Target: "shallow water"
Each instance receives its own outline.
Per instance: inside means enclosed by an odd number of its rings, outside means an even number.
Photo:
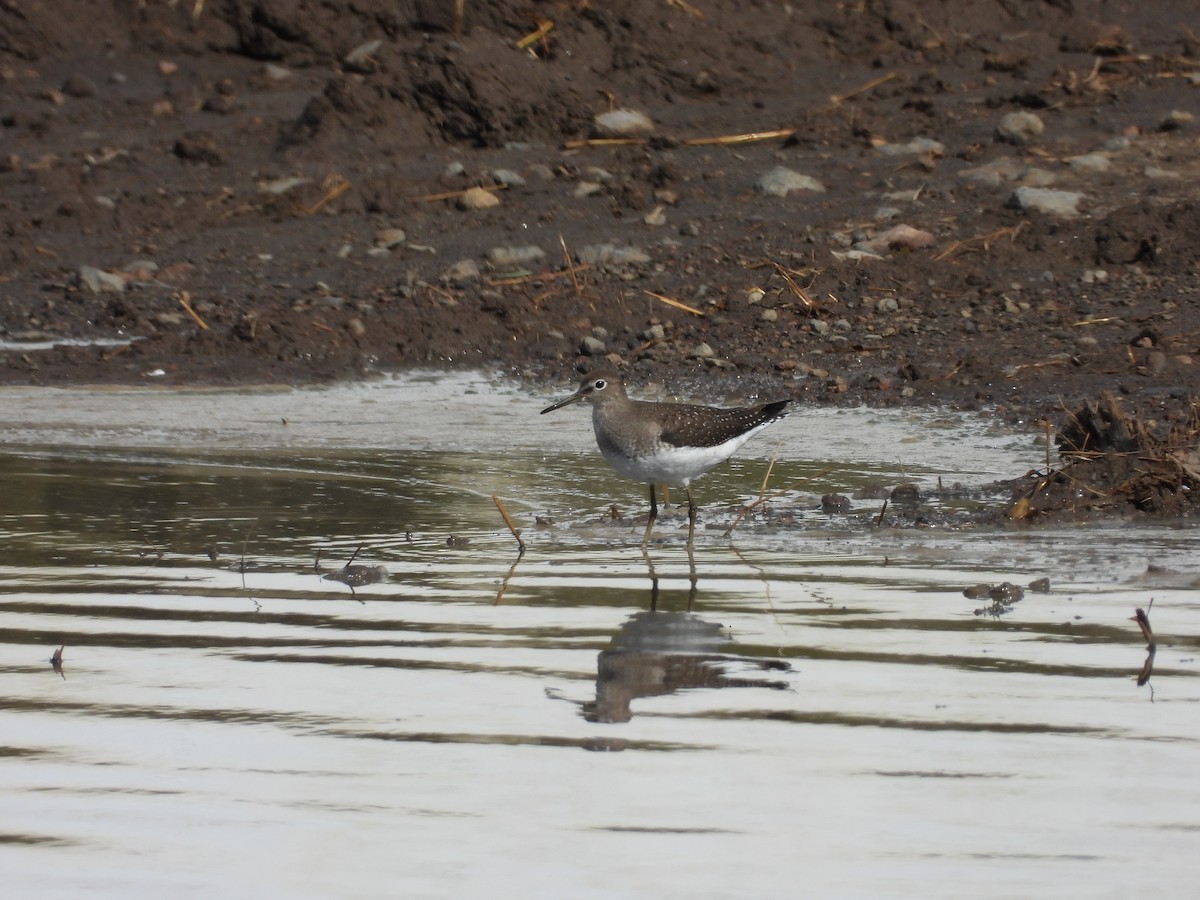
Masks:
[[[1186,897],[1197,877],[1200,599],[1195,527],[1120,524],[1032,529],[915,528],[864,496],[846,517],[819,513],[819,495],[896,485],[983,484],[1044,462],[1038,435],[1000,430],[982,417],[867,411],[795,411],[694,487],[703,510],[693,562],[683,548],[684,520],[673,507],[645,556],[638,547],[643,494],[599,463],[583,409],[538,417],[547,399],[477,376],[423,376],[319,391],[1,390],[0,705],[0,858],[9,881],[41,896],[402,896],[743,897],[752,895]],[[1051,580],[998,616],[961,593],[970,584]],[[1159,643],[1149,684],[1135,684],[1148,654],[1132,614],[1147,607]],[[737,505],[757,498],[769,466],[771,502],[736,522]],[[520,558],[492,495],[521,528],[528,551]],[[49,659],[63,645],[61,672]]]

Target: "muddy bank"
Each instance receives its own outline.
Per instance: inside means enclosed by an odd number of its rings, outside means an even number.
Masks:
[[[1190,2],[1092,4],[879,2],[801,11],[776,3],[467,4],[458,23],[451,4],[362,2],[348,10],[315,3],[120,4],[15,0],[0,9],[0,230],[0,380],[9,383],[315,383],[420,365],[499,366],[531,378],[557,379],[606,357],[645,379],[751,376],[813,403],[996,405],[1018,416],[1059,415],[1108,390],[1151,417],[1198,392],[1198,129],[1193,120],[1200,70]],[[616,142],[587,142],[611,108],[638,110],[651,121]],[[113,346],[61,346],[65,339],[130,341]]]

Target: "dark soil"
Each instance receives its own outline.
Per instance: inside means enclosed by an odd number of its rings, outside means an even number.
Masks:
[[[1064,414],[1110,390],[1140,417],[1184,416],[1200,381],[1200,125],[1190,120],[1200,88],[1200,36],[1194,1],[885,0],[790,5],[772,0],[611,0],[463,3],[422,0],[207,0],[0,0],[0,347],[2,383],[310,383],[418,366],[501,366],[523,376],[557,380],[596,361],[579,355],[586,336],[641,377],[739,375],[814,402],[991,406],[1021,417]],[[1018,179],[987,186],[959,174],[1004,158],[1086,196],[1080,216],[1063,219],[1009,207]],[[621,145],[586,143],[595,115],[615,106],[640,109],[657,123],[650,138]],[[833,255],[900,222],[931,233],[937,242],[867,261]],[[828,190],[773,197],[754,189],[759,177],[779,164],[817,178]],[[1007,112],[1035,112],[1046,129],[1025,146],[998,141],[994,129]],[[496,184],[498,168],[519,173],[492,209],[460,210],[459,191]],[[582,248],[606,243],[643,249],[649,262],[581,264]],[[125,290],[94,293],[79,274],[85,265],[120,275]],[[488,262],[491,248],[536,246],[546,255],[531,262]],[[138,338],[128,346],[19,346],[68,338]],[[945,148],[893,156],[879,148],[930,137]],[[689,143],[692,139],[777,131],[788,134],[738,143]],[[1091,173],[1069,163],[1090,152],[1106,153],[1112,168]],[[376,246],[382,228],[403,229],[406,238],[389,250]],[[516,44],[551,21],[543,37]]]

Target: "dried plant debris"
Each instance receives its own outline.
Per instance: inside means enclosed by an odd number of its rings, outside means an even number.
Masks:
[[[1127,414],[1116,397],[1106,393],[1097,402],[1088,402],[1067,415],[1058,432],[1059,466],[1007,483],[1012,491],[1011,519],[1147,515],[1165,517],[1193,515],[1200,511],[1200,402],[1194,397],[1164,405],[1152,415]]]

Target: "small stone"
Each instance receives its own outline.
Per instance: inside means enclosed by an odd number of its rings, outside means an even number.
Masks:
[[[406,239],[406,233],[400,228],[389,227],[380,229],[375,233],[375,243],[376,247],[388,250],[392,249],[402,244]]]
[[[694,347],[689,355],[691,358],[704,359],[710,359],[716,356],[712,347],[707,342],[701,342]]]
[[[658,205],[643,217],[644,223],[650,226],[660,226],[666,224],[666,218],[663,205]]]
[[[581,199],[599,193],[602,187],[599,183],[587,181],[579,181],[571,195],[578,199]]]
[[[857,248],[879,254],[895,250],[915,250],[936,244],[936,238],[929,232],[914,228],[904,224],[899,224],[881,233],[869,240],[858,243]]]
[[[618,247],[608,243],[596,245],[587,245],[580,249],[577,255],[579,263],[587,265],[602,265],[614,267],[650,263],[650,257],[645,251],[635,247]]]
[[[355,338],[362,338],[366,333],[367,329],[361,318],[355,317],[349,320],[346,324],[347,331]]]
[[[758,180],[757,187],[761,192],[772,196],[785,197],[792,191],[803,191],[825,192],[825,188],[821,183],[812,177],[801,174],[782,166],[777,166]]]
[[[657,323],[652,325],[642,333],[642,339],[646,341],[661,341],[665,340],[665,329],[663,325]]]
[[[473,259],[467,258],[454,263],[446,272],[443,278],[452,283],[459,284],[479,279],[481,275],[479,264]]]
[[[68,96],[76,98],[89,98],[95,96],[96,92],[96,86],[92,81],[84,76],[78,75],[72,75],[65,80],[61,87],[62,93]]]
[[[821,501],[821,511],[830,514],[845,514],[850,512],[851,506],[851,502],[849,498],[839,493],[829,493],[822,496]]]
[[[496,183],[503,185],[509,188],[522,187],[527,184],[526,179],[514,170],[500,168],[492,171],[491,176]]]
[[[474,187],[467,190],[458,197],[457,203],[460,209],[467,210],[475,210],[491,208],[501,205],[499,198],[492,192],[479,187]]]
[[[1031,211],[1063,218],[1070,218],[1080,215],[1079,205],[1085,199],[1085,195],[1079,192],[1055,190],[1023,186],[1016,189],[1007,204],[1011,208],[1015,208],[1027,212]]]
[[[1194,113],[1180,110],[1172,110],[1159,122],[1159,130],[1164,131],[1174,131],[1179,130],[1193,123],[1195,119]],[[64,92],[67,88],[64,84]]]
[[[382,44],[382,39],[374,39],[358,46],[352,50],[343,57],[343,64],[346,69],[361,73],[372,73],[378,68],[378,62],[373,56]]]
[[[1110,171],[1112,164],[1110,159],[1103,153],[1090,153],[1069,159],[1068,164],[1073,170],[1090,173],[1104,173]]]
[[[771,323],[778,321],[778,312],[774,309],[768,309],[761,310],[760,317],[760,321]]]
[[[157,64],[157,70],[161,76],[172,76],[178,72],[178,64],[169,60],[160,60]]]
[[[607,351],[607,346],[604,341],[591,335],[583,337],[580,343],[580,351],[583,355],[596,357],[604,355]]]
[[[523,246],[496,246],[487,251],[487,258],[492,265],[501,267],[520,266],[540,261],[546,257],[546,253],[539,247],[535,245],[527,245]]]
[[[636,110],[626,108],[622,108],[596,115],[593,126],[593,135],[600,138],[611,137],[631,137],[649,134],[654,131],[654,123],[648,116]]]
[[[1041,119],[1036,115],[1027,111],[1019,111],[1006,114],[996,126],[995,133],[996,140],[1019,145],[1026,145],[1042,134],[1045,126]]]
[[[120,275],[102,270],[94,267],[85,265],[80,267],[77,274],[77,278],[79,286],[93,293],[119,293],[125,291],[127,284],[125,278]]]
[[[918,137],[904,143],[884,143],[877,148],[878,152],[892,156],[910,155],[921,156],[940,157],[945,154],[945,148],[943,144],[933,139]]]
[[[1049,577],[1042,577],[1029,583],[1028,589],[1036,593],[1049,593],[1051,585]]]

